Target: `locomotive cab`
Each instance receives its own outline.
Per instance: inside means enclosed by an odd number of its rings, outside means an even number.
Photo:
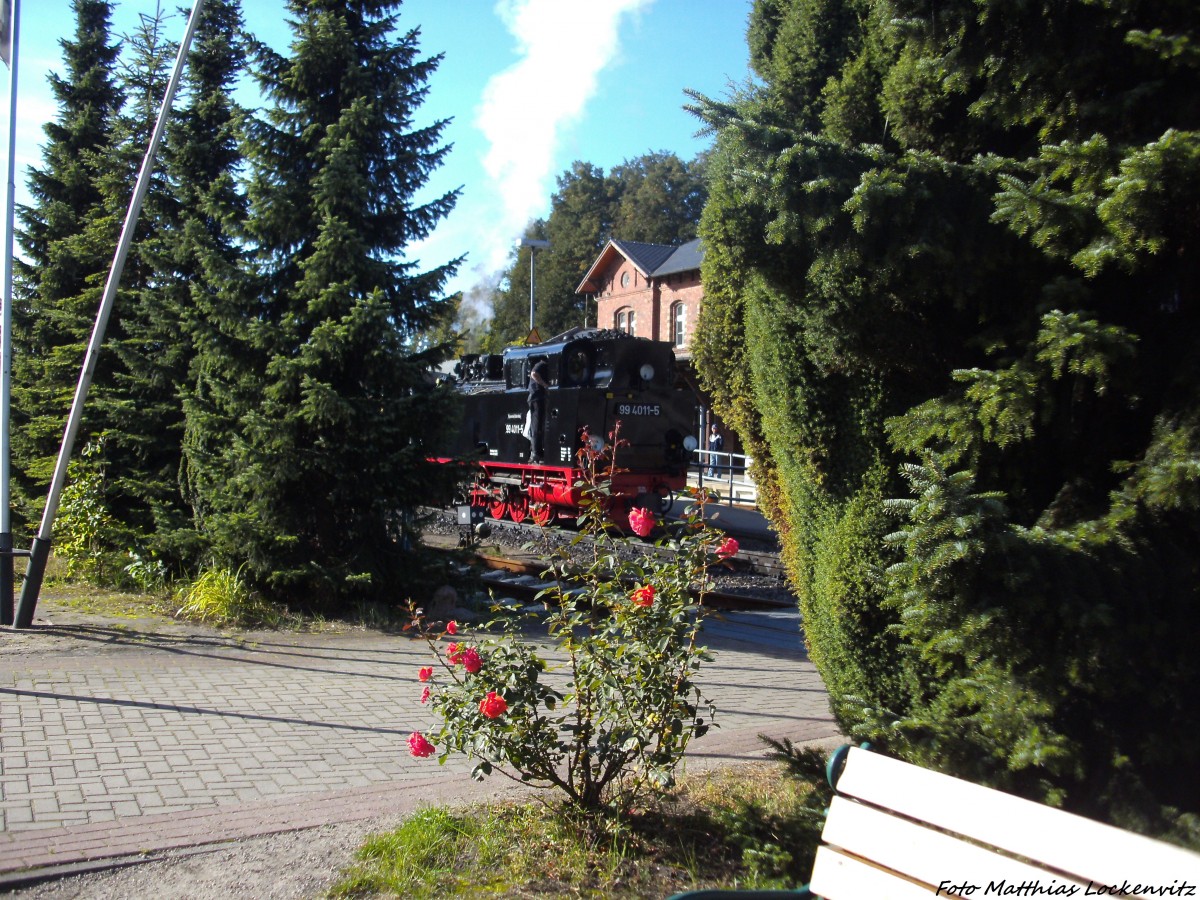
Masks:
[[[546,421],[546,457],[548,464],[573,465],[585,435],[609,442],[619,421],[621,446],[616,449],[617,463],[620,468],[656,468],[686,466],[687,454],[682,448],[684,436],[690,431],[695,404],[689,393],[674,388],[674,353],[669,344],[629,336],[622,332],[586,331],[563,340],[535,346],[511,348],[504,355],[505,392],[513,397],[505,418],[515,422],[518,414],[523,428],[530,369],[539,361],[547,361],[549,386]],[[529,445],[518,433],[516,443],[507,440],[499,456],[510,461],[528,460]]]

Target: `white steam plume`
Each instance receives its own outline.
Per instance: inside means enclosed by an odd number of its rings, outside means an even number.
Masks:
[[[621,16],[647,6],[652,0],[500,0],[495,10],[517,40],[521,59],[513,66],[490,79],[475,120],[490,145],[483,164],[499,195],[500,212],[488,246],[479,248],[482,266],[493,271],[504,268],[508,255],[528,222],[544,210],[561,132],[580,119],[585,105],[596,91],[599,73],[616,57]]]

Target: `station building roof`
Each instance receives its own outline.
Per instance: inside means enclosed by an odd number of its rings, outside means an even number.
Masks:
[[[618,256],[628,260],[647,279],[699,269],[704,254],[700,239],[697,238],[677,247],[666,245],[610,239],[576,289],[576,293],[598,293],[600,289],[600,275],[611,267]]]

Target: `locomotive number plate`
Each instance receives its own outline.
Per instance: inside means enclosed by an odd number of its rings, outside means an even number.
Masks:
[[[642,404],[620,403],[616,405],[616,411],[617,415],[628,416],[661,416],[661,405],[657,404]]]

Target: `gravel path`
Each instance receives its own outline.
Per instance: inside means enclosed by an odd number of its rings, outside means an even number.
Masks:
[[[337,881],[343,868],[351,864],[354,853],[369,833],[396,826],[400,820],[394,817],[321,827],[181,851],[171,851],[154,860],[117,869],[65,877],[17,890],[8,896],[54,900],[185,900],[298,900],[323,896]]]

